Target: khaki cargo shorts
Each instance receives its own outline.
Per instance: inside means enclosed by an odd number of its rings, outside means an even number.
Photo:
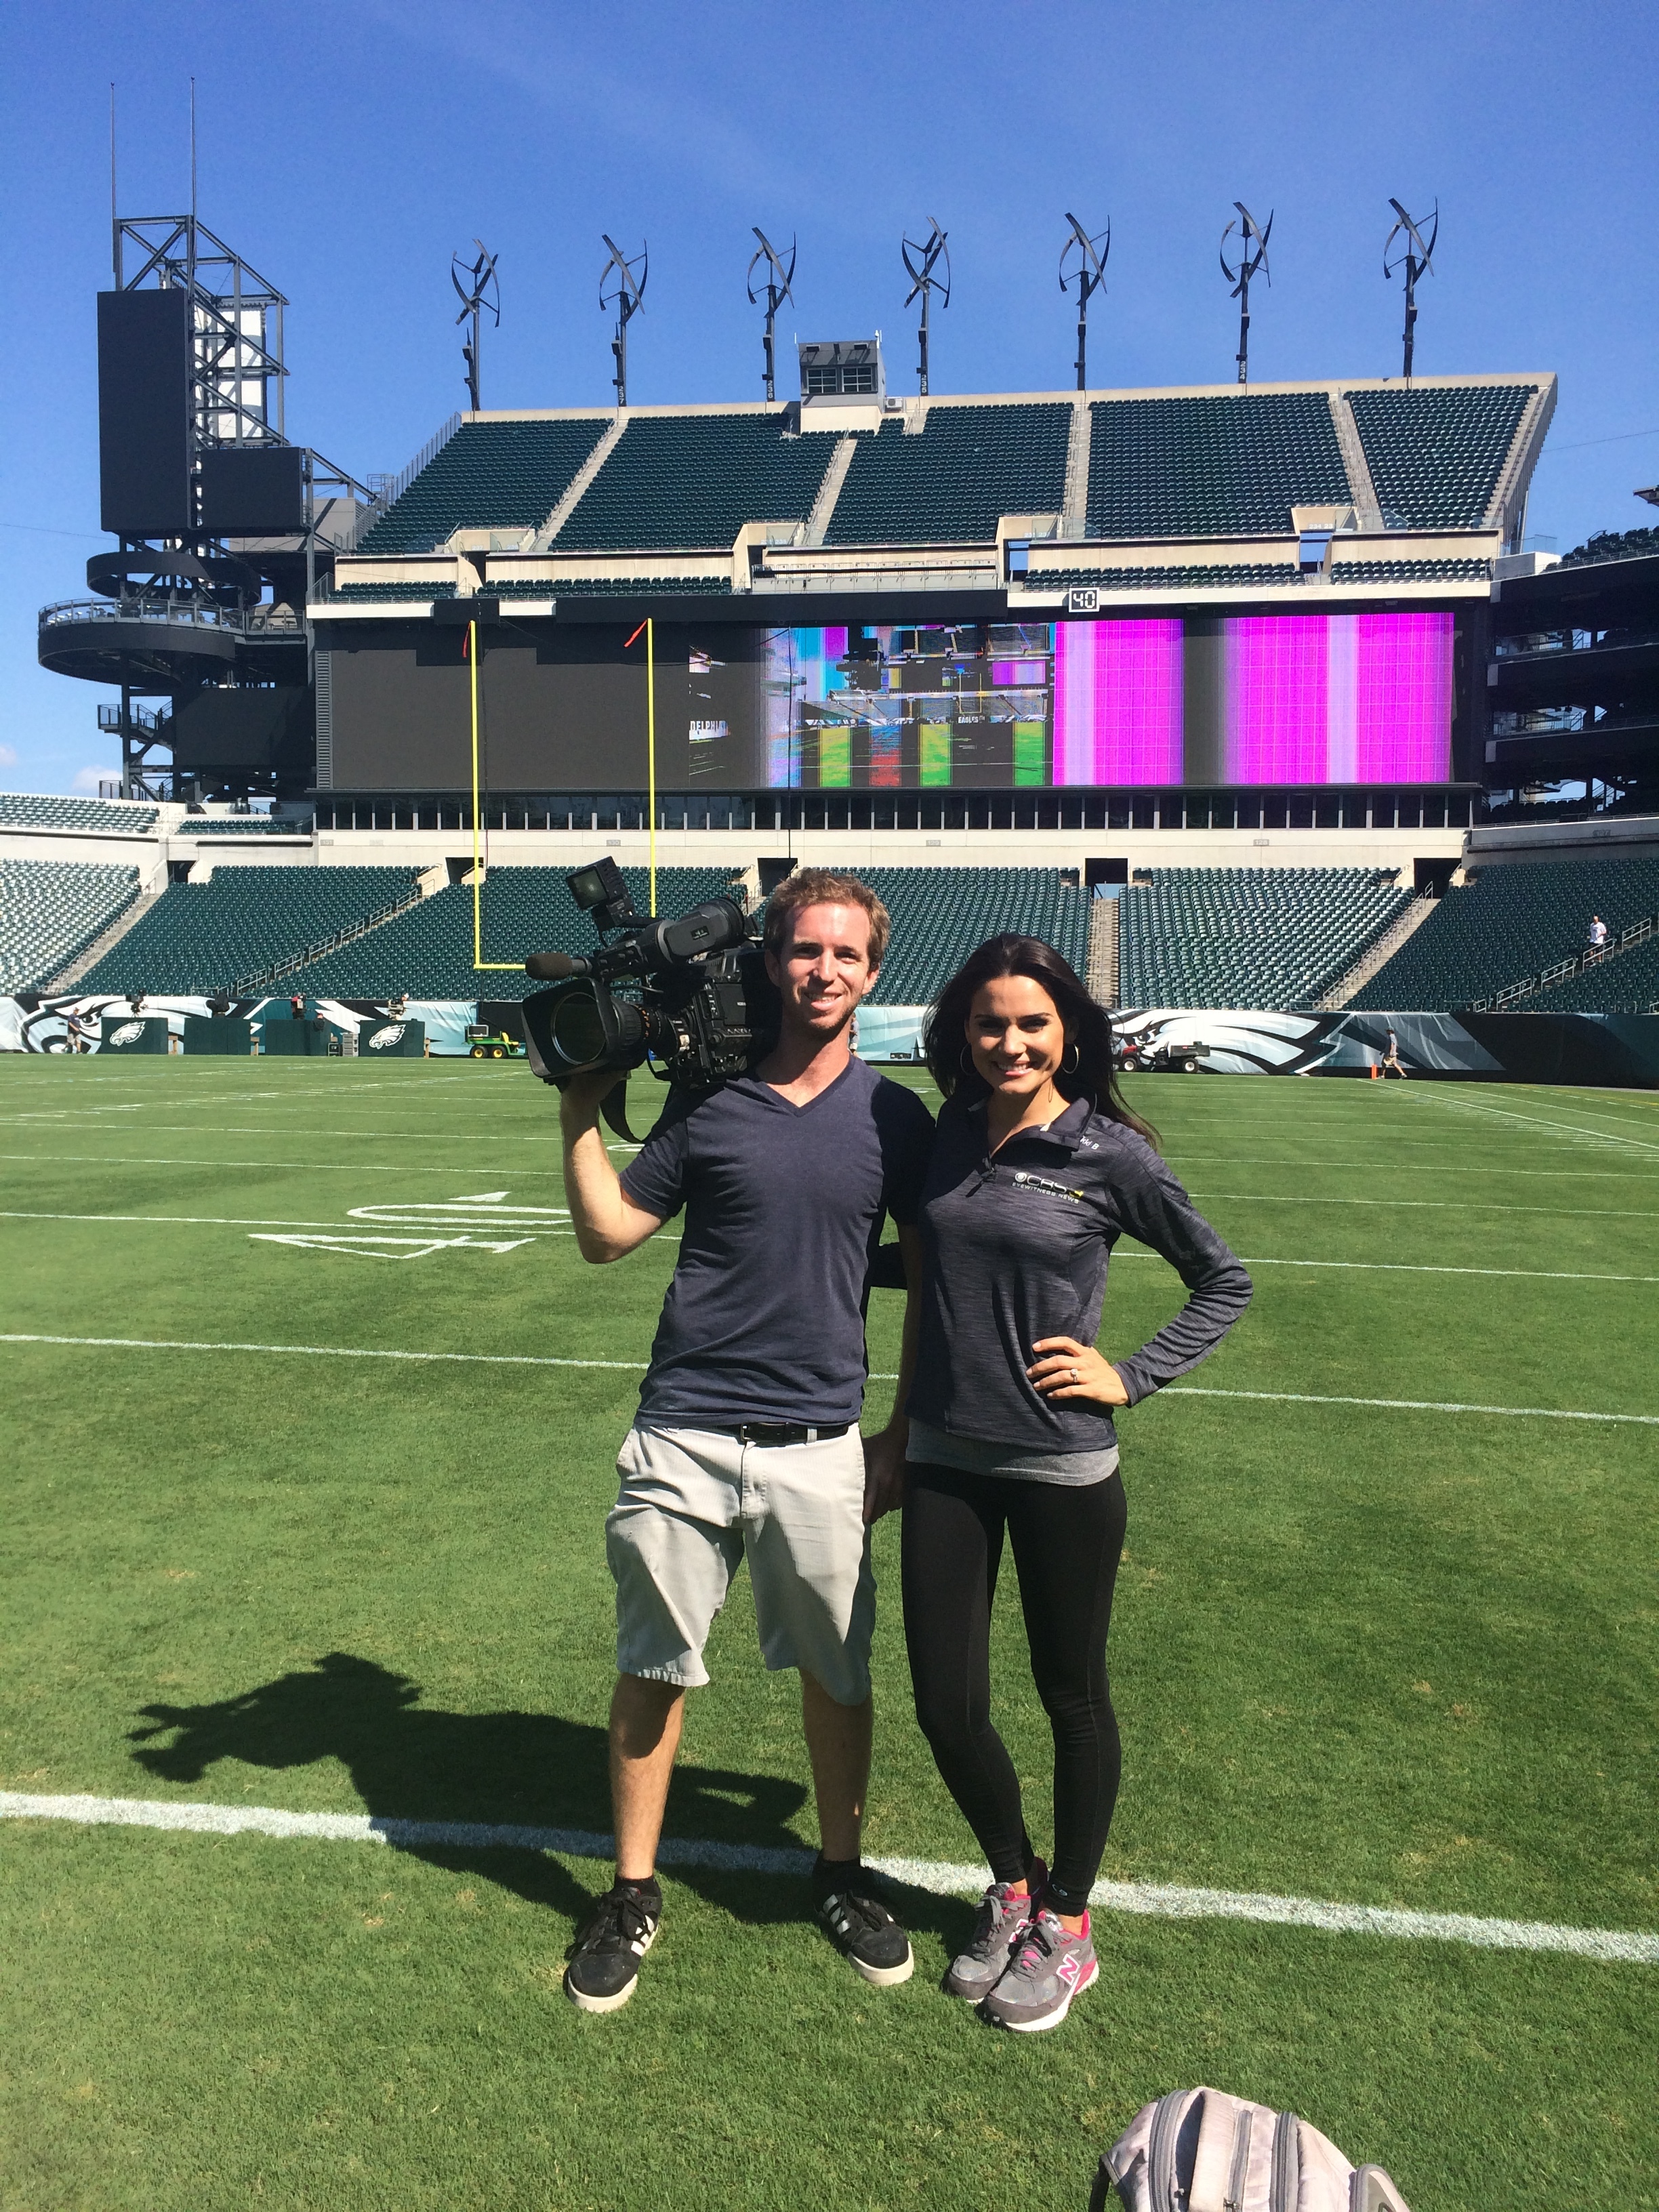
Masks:
[[[862,1439],[855,1425],[840,1437],[781,1447],[746,1443],[735,1435],[691,1428],[635,1425],[619,1453],[620,1493],[606,1523],[607,1557],[617,1589],[617,1667],[621,1673],[690,1687],[706,1684],[703,1647],[741,1560],[748,1559],[762,1655],[769,1670],[799,1669],[811,1674],[832,1699],[850,1707],[867,1698],[876,1588],[862,1513],[865,1475]]]

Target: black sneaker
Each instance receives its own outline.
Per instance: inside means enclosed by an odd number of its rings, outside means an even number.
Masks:
[[[860,1865],[827,1875],[815,1869],[816,1915],[832,1941],[859,1974],[869,1983],[882,1987],[908,1980],[914,1970],[914,1957],[908,1936],[894,1916],[875,1894],[872,1878]]]
[[[647,1884],[618,1881],[598,1902],[573,1951],[564,1983],[566,1995],[581,2009],[599,2014],[618,2009],[629,2000],[637,1984],[640,1960],[654,1940],[661,1917],[662,1899],[654,1878]]]

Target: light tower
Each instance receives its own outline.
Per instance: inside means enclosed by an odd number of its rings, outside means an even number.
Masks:
[[[1241,386],[1248,384],[1248,350],[1249,325],[1249,289],[1252,277],[1260,273],[1271,283],[1267,261],[1267,244],[1274,216],[1271,210],[1265,227],[1260,225],[1242,202],[1234,202],[1238,217],[1224,230],[1219,258],[1222,272],[1232,288],[1229,296],[1240,300],[1240,336],[1237,356],[1237,380]],[[1226,240],[1236,230],[1241,234],[1237,268],[1230,267],[1226,257]]]
[[[775,400],[774,338],[775,315],[782,302],[793,300],[792,285],[796,260],[796,240],[792,237],[787,264],[757,226],[752,231],[759,242],[759,248],[750,259],[746,277],[747,295],[751,304],[759,304],[753,281],[757,267],[764,263],[767,270],[763,283],[766,302],[764,329],[764,389],[769,404]]]
[[[921,243],[902,236],[902,258],[913,283],[905,301],[906,307],[920,295],[921,305],[919,334],[919,392],[923,397],[929,393],[929,312],[931,295],[935,290],[940,295],[941,308],[948,307],[951,294],[951,267],[945,234],[934,217],[930,216],[930,234]],[[933,272],[942,260],[945,271],[942,280]]]
[[[599,299],[602,310],[613,306],[617,312],[616,331],[611,343],[616,367],[613,380],[619,409],[627,406],[627,333],[629,323],[641,307],[648,276],[648,245],[644,240],[637,255],[627,256],[608,234],[601,234],[610,257],[601,272]],[[607,293],[606,285],[614,278],[614,289]]]
[[[1389,202],[1397,218],[1385,241],[1383,264],[1384,280],[1390,281],[1401,266],[1405,274],[1405,319],[1403,336],[1403,378],[1409,383],[1413,373],[1414,326],[1418,313],[1415,300],[1415,284],[1421,276],[1431,273],[1431,255],[1437,236],[1438,213],[1437,199],[1430,221],[1429,235],[1425,244],[1419,228],[1396,198]],[[1391,266],[1389,252],[1402,232],[1406,234],[1403,252]]]
[[[1073,282],[1079,288],[1078,352],[1076,360],[1077,387],[1079,392],[1086,389],[1086,314],[1090,295],[1103,285],[1103,266],[1110,251],[1110,224],[1092,240],[1077,216],[1068,211],[1066,216],[1072,230],[1061,251],[1059,272],[1060,287],[1064,295]],[[1068,274],[1066,260],[1075,252],[1079,257],[1076,267]]]

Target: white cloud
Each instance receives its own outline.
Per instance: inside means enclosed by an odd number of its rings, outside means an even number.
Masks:
[[[0,768],[11,768],[16,765],[18,757],[15,749],[9,745],[0,744]]]
[[[75,793],[98,797],[100,780],[118,781],[119,772],[118,768],[93,766],[82,768],[76,772],[71,787]]]

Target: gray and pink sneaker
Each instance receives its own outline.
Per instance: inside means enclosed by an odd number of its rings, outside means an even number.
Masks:
[[[945,1993],[976,2003],[984,2000],[1005,1972],[1014,1950],[1037,1908],[1048,1872],[1042,1860],[1036,1861],[1026,1893],[1015,1893],[1007,1883],[993,1883],[985,1890],[975,1929],[965,1949],[954,1959],[943,1980]]]
[[[983,2013],[988,2021],[1017,2032],[1042,2032],[1060,2025],[1074,1997],[1095,1983],[1099,1971],[1086,1914],[1082,1932],[1073,1936],[1050,1911],[1042,1910],[1028,1923],[1003,1975],[983,2001]]]

